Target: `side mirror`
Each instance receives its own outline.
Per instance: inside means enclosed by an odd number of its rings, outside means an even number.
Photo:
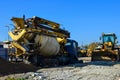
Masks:
[[[115,41],[116,44],[120,42],[116,41]]]

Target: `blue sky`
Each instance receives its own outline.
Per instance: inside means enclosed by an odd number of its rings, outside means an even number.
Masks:
[[[52,21],[57,22],[61,24],[61,28],[65,28],[67,30],[71,33],[71,39],[73,39],[79,42],[79,45],[84,44],[88,44],[94,41],[99,41],[99,36],[101,36],[102,32],[108,33],[113,32],[118,36],[118,40],[120,43],[120,4],[120,0],[1,0],[0,3],[0,41],[3,41],[8,39],[7,35],[7,30],[9,30],[5,26],[13,23],[9,20],[13,17],[22,17],[23,14],[25,14],[27,19],[28,18],[34,16],[38,16]],[[11,27],[12,29],[12,26]]]

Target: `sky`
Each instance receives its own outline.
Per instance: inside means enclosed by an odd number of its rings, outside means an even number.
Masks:
[[[62,26],[60,27],[63,28],[67,30],[71,33],[71,39],[72,39],[76,40],[79,44],[80,45],[84,44],[82,45],[88,44],[95,41],[97,42],[100,41],[99,38],[103,32],[106,33],[116,33],[116,34],[118,38],[118,42],[120,43],[120,0],[1,0],[0,3],[0,41],[8,40],[8,28],[7,26],[9,25],[10,29],[9,30],[12,30],[13,27],[10,25],[8,24],[13,24],[11,20],[9,20],[13,17],[22,17],[24,13],[26,17],[27,18],[31,18],[29,17],[38,16],[58,23]]]

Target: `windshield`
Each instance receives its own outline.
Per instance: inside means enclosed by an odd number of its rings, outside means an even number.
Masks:
[[[71,44],[72,43],[68,42],[64,45],[66,46],[70,46]]]
[[[112,36],[108,35],[110,36],[103,36],[103,43],[106,42],[110,42],[114,43],[115,41],[114,40],[114,36],[110,35]]]

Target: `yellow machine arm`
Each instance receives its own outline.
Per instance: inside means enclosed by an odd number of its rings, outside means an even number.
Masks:
[[[14,31],[10,32],[9,33],[9,34],[13,41],[12,44],[16,49],[16,56],[18,56],[24,54],[27,50],[25,46],[28,46],[30,44],[35,44],[28,41],[32,41],[30,40],[35,38],[33,37],[37,35],[35,34],[40,34],[49,36],[54,37],[55,37],[58,42],[58,43],[63,44],[65,44],[67,42],[67,38],[71,37],[70,36],[70,33],[68,31],[61,29],[60,28],[60,24],[59,24],[55,22],[51,21],[41,18],[37,17],[29,18],[25,20],[23,19],[25,18],[15,18],[15,17],[11,19],[14,23],[15,24],[15,28]]]
[[[60,28],[60,24],[59,24],[55,22],[51,21],[41,18],[34,16],[33,19],[34,23],[43,24],[47,25],[53,28],[54,29],[59,29]]]
[[[41,31],[42,30],[43,35],[44,33],[47,34],[49,33],[53,35],[53,33],[55,37],[56,36],[62,38],[69,38],[70,37],[70,33],[68,31],[61,29],[60,28],[60,24],[57,23],[52,21],[47,20],[42,18],[36,17],[35,16],[32,18],[28,18],[30,19],[25,20],[22,18],[15,18],[15,17],[11,19],[11,20],[15,23],[16,29],[23,29],[24,28],[31,29],[29,28],[33,29],[34,28]]]

